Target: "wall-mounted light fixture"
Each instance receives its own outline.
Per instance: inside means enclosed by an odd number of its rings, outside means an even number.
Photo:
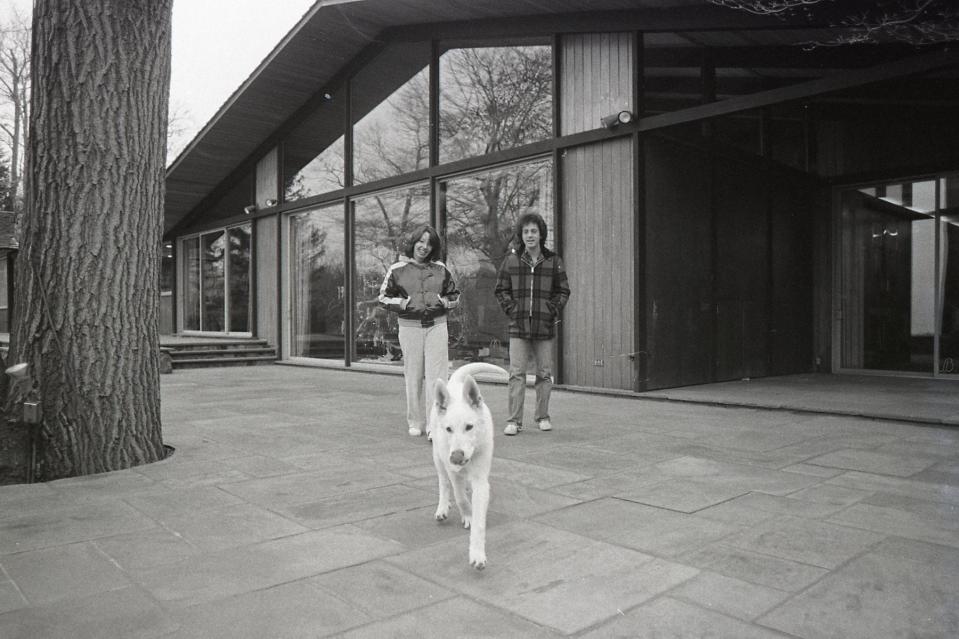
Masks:
[[[251,215],[257,211],[257,206],[254,204],[250,204],[252,205],[245,206],[243,210],[246,215]]]
[[[275,199],[271,198],[266,200],[265,204],[269,207],[273,207],[277,205],[278,201]]]
[[[601,122],[604,127],[611,130],[622,124],[627,124],[633,121],[633,115],[629,110],[624,110],[613,114],[602,117]]]

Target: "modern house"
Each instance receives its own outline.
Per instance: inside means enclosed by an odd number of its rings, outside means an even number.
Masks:
[[[450,319],[452,359],[504,362],[507,324],[492,295],[496,270],[507,249],[511,225],[522,212],[537,211],[549,222],[550,243],[566,260],[572,292],[556,346],[558,383],[571,387],[633,391],[810,371],[863,371],[934,376],[955,375],[959,367],[959,53],[948,45],[885,41],[843,44],[842,13],[876,3],[820,3],[801,14],[757,15],[702,0],[322,0],[312,7],[170,166],[166,176],[165,246],[169,324],[178,335],[263,338],[275,345],[282,360],[342,367],[396,366],[399,356],[395,325],[375,304],[381,279],[417,223],[433,222],[445,239],[446,259],[463,292],[463,303]]]

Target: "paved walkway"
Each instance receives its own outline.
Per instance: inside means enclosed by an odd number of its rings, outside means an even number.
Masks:
[[[555,392],[553,406],[555,432],[497,436],[486,571],[476,572],[467,566],[467,534],[455,522],[434,523],[435,485],[427,442],[405,435],[401,383],[398,377],[283,366],[179,371],[163,378],[165,438],[177,453],[164,462],[105,475],[0,488],[0,637],[6,639],[390,637],[603,637],[860,638],[959,637],[959,429],[892,420]],[[504,419],[505,387],[484,385],[496,419]],[[945,389],[940,414],[959,415],[959,394]],[[919,413],[928,397],[898,395],[904,413]],[[744,392],[730,385],[729,400],[756,399],[758,384]],[[722,403],[719,389],[701,386],[698,400]],[[847,403],[879,395],[864,385]]]

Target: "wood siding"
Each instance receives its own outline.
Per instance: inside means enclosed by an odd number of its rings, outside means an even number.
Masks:
[[[633,111],[632,97],[633,61],[633,39],[630,33],[573,34],[562,37],[560,61],[562,78],[559,92],[561,103],[561,133],[565,135],[601,128],[600,118],[624,110]]]
[[[274,148],[263,157],[257,164],[256,177],[256,194],[255,199],[256,205],[260,208],[268,208],[267,200],[279,201],[278,185],[279,167],[278,158],[279,154],[277,148]]]
[[[704,152],[650,136],[645,143],[645,189],[647,298],[646,303],[647,327],[647,388],[651,389],[711,382],[714,351],[713,323],[714,317],[712,282],[713,256],[713,231],[709,193],[709,160]]]
[[[766,376],[767,354],[769,287],[769,229],[766,201],[766,188],[755,168],[738,162],[718,158],[713,164],[713,204],[715,232],[715,256],[716,352],[714,381],[721,381]]]
[[[562,163],[563,258],[566,264],[572,293],[564,315],[562,330],[563,384],[579,386],[632,390],[635,384],[635,362],[629,355],[635,351],[634,246],[634,200],[633,196],[634,148],[630,137],[569,149],[564,153]]]
[[[277,251],[278,215],[256,219],[254,231],[255,245],[254,249],[256,269],[255,275],[256,311],[256,337],[268,340],[269,343],[279,348],[277,270]]]

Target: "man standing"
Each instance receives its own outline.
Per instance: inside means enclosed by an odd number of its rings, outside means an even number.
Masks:
[[[527,365],[532,358],[536,363],[535,395],[536,401],[534,420],[542,431],[552,430],[549,413],[549,402],[552,385],[552,352],[559,315],[566,303],[570,293],[565,267],[560,257],[545,247],[547,228],[544,219],[536,213],[527,213],[520,217],[516,225],[514,248],[505,258],[499,272],[494,292],[500,305],[509,318],[509,417],[503,433],[514,436],[522,429]]]

